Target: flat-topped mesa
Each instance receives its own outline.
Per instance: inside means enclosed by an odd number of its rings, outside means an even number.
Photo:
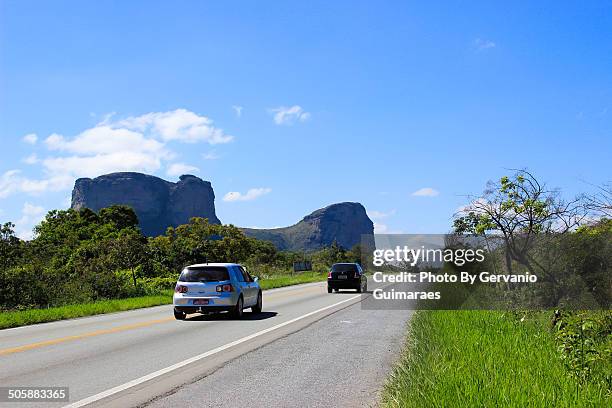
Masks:
[[[258,229],[242,228],[246,235],[260,239],[270,241],[280,250],[305,251],[314,250],[329,246],[335,241],[343,248],[350,249],[355,245],[362,243],[362,234],[370,237],[367,245],[373,247],[373,238],[374,228],[373,223],[367,215],[366,211],[362,204],[354,202],[344,202],[331,205],[315,211],[296,224],[288,227],[272,229]]]
[[[189,218],[196,217],[208,218],[210,223],[221,224],[216,215],[214,202],[215,196],[210,182],[201,179],[192,175],[182,175],[177,183],[173,183],[154,176],[132,172],[120,172],[100,176],[93,179],[83,178],[76,180],[72,195],[72,202],[71,207],[75,209],[89,208],[95,211],[113,205],[125,205],[133,208],[138,217],[141,230],[146,236],[154,236],[164,234],[167,227],[189,223]]]

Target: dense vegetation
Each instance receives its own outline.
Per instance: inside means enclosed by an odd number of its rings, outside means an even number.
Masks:
[[[454,308],[496,308],[502,310],[442,311],[419,311],[412,320],[404,353],[388,381],[383,398],[385,405],[401,407],[444,406],[517,406],[601,407],[612,405],[612,222],[611,186],[602,187],[602,193],[595,197],[579,197],[568,202],[561,200],[557,190],[549,190],[530,173],[518,170],[512,177],[503,177],[496,183],[489,183],[483,193],[455,216],[454,229],[448,240],[451,246],[460,245],[471,237],[478,237],[477,245],[487,242],[488,255],[486,264],[465,265],[460,268],[475,273],[483,270],[506,274],[530,274],[538,276],[538,285],[503,284],[467,288],[462,284],[451,285],[450,294],[455,296]]]
[[[310,254],[279,252],[271,243],[247,237],[235,226],[209,224],[206,219],[193,218],[189,224],[168,229],[165,235],[152,238],[145,238],[138,229],[138,220],[132,209],[124,206],[112,206],[96,213],[88,209],[51,211],[35,230],[35,239],[24,242],[15,236],[12,223],[5,223],[0,230],[0,309],[15,310],[47,307],[156,294],[172,288],[180,271],[185,265],[201,262],[239,262],[245,264],[253,274],[265,280],[275,275],[290,274],[293,262],[303,260],[305,256],[312,261],[314,272],[323,273],[334,262],[360,259],[359,247],[349,251],[335,245]]]
[[[569,201],[562,200],[558,190],[549,190],[528,171],[518,171],[511,177],[502,177],[498,183],[489,183],[483,194],[455,216],[454,231],[461,236],[474,235],[485,238],[486,247],[491,249],[486,267],[488,271],[502,271],[506,274],[528,274],[537,276],[538,284],[526,286],[523,295],[532,297],[530,304],[520,298],[518,303],[524,307],[604,308],[610,309],[612,304],[612,220],[606,218],[607,213],[593,213],[584,197],[578,197]]]
[[[568,367],[573,367],[579,371],[578,376],[584,375],[579,356],[574,353],[581,351],[578,344],[572,347],[574,352],[562,354],[563,358],[559,358],[558,347],[566,347],[565,341],[556,339],[553,333],[558,329],[550,327],[550,313],[545,312],[524,314],[496,311],[420,311],[413,317],[404,353],[385,386],[383,404],[390,407],[445,407],[449,406],[468,407],[599,407],[610,406],[612,399],[605,377],[604,364],[610,368],[611,361],[600,360],[595,380],[589,381],[568,374]],[[610,331],[610,321],[606,326],[592,324],[593,330]]]

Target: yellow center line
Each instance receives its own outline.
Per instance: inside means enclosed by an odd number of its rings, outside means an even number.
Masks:
[[[21,346],[10,348],[0,350],[0,355],[6,355],[43,347],[77,340],[101,335],[120,332],[140,328],[146,327],[161,323],[168,322],[174,320],[173,316],[168,318],[160,319],[148,321],[106,329],[99,330],[87,333],[69,336],[33,343]]]
[[[5,355],[22,352],[30,350],[58,344],[92,337],[146,327],[175,320],[173,316],[168,318],[153,320],[120,326],[113,328],[99,330],[81,334],[63,337],[34,343],[5,349],[0,349],[0,356]],[[319,286],[313,286],[296,290],[292,290],[276,294],[271,294],[264,297],[264,300],[272,298],[274,299],[293,296],[297,293],[300,293],[320,290]]]

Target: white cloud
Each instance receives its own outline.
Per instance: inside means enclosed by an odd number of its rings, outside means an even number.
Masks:
[[[184,109],[178,109],[173,111],[150,113],[135,117],[132,117],[109,124],[115,127],[122,127],[143,132],[148,132],[153,136],[161,139],[165,141],[171,141],[175,140],[187,143],[206,142],[212,145],[227,143],[233,141],[233,136],[225,134],[223,130],[213,126],[213,120]]]
[[[396,214],[396,210],[394,209],[387,212],[378,211],[374,210],[367,211],[368,216],[373,220],[374,228],[374,234],[400,234],[400,231],[391,230],[388,225],[381,222],[381,220],[385,219],[392,216]]]
[[[242,115],[243,107],[238,105],[233,105],[232,108],[234,111],[237,117],[240,118]]]
[[[35,217],[39,216],[45,212],[44,208],[40,206],[36,206],[26,202],[23,207],[22,210],[22,215],[26,216],[27,217]]]
[[[274,122],[278,125],[291,125],[298,121],[303,122],[309,119],[311,115],[309,112],[305,112],[303,108],[298,105],[296,105],[289,107],[282,106],[277,108],[268,109],[273,114]]]
[[[373,210],[367,211],[367,213],[370,218],[375,220],[387,218],[387,217],[395,215],[396,211],[394,208],[393,210],[392,210],[388,212],[384,212]]]
[[[439,191],[436,190],[430,187],[426,187],[418,190],[412,193],[412,196],[429,197],[434,197],[439,195]]]
[[[59,150],[64,146],[66,142],[63,136],[59,135],[60,134],[53,133],[45,139],[44,143],[49,150]]]
[[[49,150],[68,153],[71,155],[46,158],[42,163],[46,172],[52,176],[64,178],[95,177],[103,174],[121,171],[134,171],[153,172],[161,169],[162,161],[172,159],[173,153],[167,148],[165,143],[154,139],[144,134],[125,128],[117,128],[107,123],[87,129],[71,139],[55,133],[45,139],[45,144]]]
[[[202,154],[202,158],[205,160],[214,160],[219,159],[219,156],[213,151],[210,152]]]
[[[44,141],[49,150],[55,150],[84,155],[110,154],[127,151],[149,153],[161,156],[164,156],[167,152],[164,144],[156,140],[148,138],[143,134],[123,128],[113,128],[109,126],[98,126],[86,130],[71,140],[66,140],[63,136],[56,134],[52,134]]]
[[[496,43],[492,41],[484,39],[478,38],[473,41],[473,45],[476,50],[481,51],[491,49],[496,47]]]
[[[15,170],[11,170],[4,172],[0,178],[0,198],[4,198],[12,194],[18,190],[20,177],[20,170],[13,169]]]
[[[195,172],[199,172],[200,171],[197,167],[193,166],[183,163],[174,163],[168,166],[166,174],[169,176],[180,176],[186,174],[191,174]]]
[[[34,180],[23,176],[20,170],[10,170],[0,175],[0,198],[5,198],[16,193],[26,193],[32,195],[38,195],[47,191],[59,191],[63,189],[70,188],[75,179],[68,176],[54,175],[44,179]]]
[[[43,207],[34,205],[26,202],[22,209],[22,217],[15,222],[16,228],[16,235],[20,238],[25,240],[29,240],[33,238],[33,227],[38,224],[44,219],[45,215],[45,210]]]
[[[35,133],[31,133],[26,135],[22,138],[22,140],[23,142],[33,145],[37,143],[38,139],[38,137]]]
[[[377,234],[401,234],[405,233],[401,230],[394,230],[390,228],[387,224],[377,223],[379,222],[374,222],[374,233]]]
[[[72,197],[69,195],[63,198],[65,199],[62,200],[62,204],[64,208],[70,208],[72,204]]]
[[[113,111],[114,112],[110,112],[103,115],[102,119],[98,124],[98,126],[105,125],[111,123],[111,119],[118,113]]]
[[[41,163],[43,174],[39,179],[31,179],[23,176],[19,170],[11,170],[0,176],[0,199],[12,194],[22,192],[34,195],[49,191],[58,191],[71,188],[75,178],[82,177],[95,177],[103,174],[121,171],[134,171],[152,173],[162,169],[167,161],[173,160],[176,156],[168,146],[173,142],[188,143],[205,142],[211,145],[230,142],[233,138],[214,126],[212,120],[184,109],[178,109],[173,111],[163,112],[154,112],[121,120],[114,120],[114,113],[105,116],[103,120],[93,127],[86,129],[72,138],[54,132],[43,141],[47,149],[55,154],[41,160],[34,154],[23,160],[28,164]],[[197,171],[196,167],[188,166],[187,171],[184,164],[176,163],[168,168],[168,172],[188,172]]]
[[[22,160],[25,164],[31,165],[36,164],[40,161],[35,153],[32,154],[26,157]]]
[[[138,152],[123,151],[109,154],[103,154],[92,156],[73,156],[50,158],[43,160],[43,164],[48,172],[59,177],[67,177],[73,180],[79,177],[96,177],[102,174],[124,171],[134,171],[150,173],[155,171],[161,168],[161,158],[154,155]]]
[[[250,201],[255,199],[263,195],[270,193],[272,190],[269,188],[254,188],[248,190],[245,195],[239,192],[229,192],[223,197],[223,201],[229,202],[242,201]]]
[[[383,234],[387,233],[388,229],[388,226],[384,224],[374,222],[374,233],[377,234]]]
[[[455,214],[465,214],[471,211],[473,211],[474,207],[474,206],[483,207],[481,206],[486,206],[488,205],[488,201],[484,198],[483,197],[479,197],[468,204],[460,206],[455,210]]]

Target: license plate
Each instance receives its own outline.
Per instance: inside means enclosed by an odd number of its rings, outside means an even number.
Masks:
[[[209,300],[207,299],[197,299],[192,303],[195,305],[207,305],[209,304]]]
[[[338,279],[346,279],[349,277],[346,275],[338,275]]]

